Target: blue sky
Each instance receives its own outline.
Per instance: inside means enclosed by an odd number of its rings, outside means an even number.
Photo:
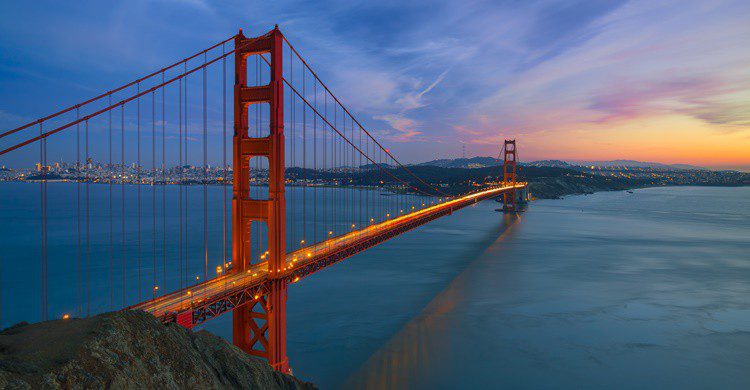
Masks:
[[[368,3],[345,1],[285,2],[174,0],[61,2],[57,1],[5,2],[0,6],[0,128],[7,129],[120,84],[215,43],[243,28],[248,36],[263,33],[277,24],[363,122],[408,162],[460,156],[463,142],[469,155],[496,155],[503,137],[518,138],[521,160],[549,158],[588,160],[622,158],[727,167],[750,166],[750,1],[383,1]]]

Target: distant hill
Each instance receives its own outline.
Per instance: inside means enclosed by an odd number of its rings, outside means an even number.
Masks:
[[[705,168],[684,164],[666,164],[655,162],[643,162],[632,160],[611,160],[609,161],[592,161],[570,162],[571,165],[584,166],[615,167],[623,167],[646,168],[672,170],[676,169],[681,170],[708,170]]]
[[[489,157],[478,157],[467,158],[447,159],[440,159],[417,164],[414,165],[423,166],[434,166],[446,168],[480,168],[502,164],[502,160],[498,162],[497,158]]]
[[[364,164],[360,166],[361,169],[366,170],[374,170],[379,169],[377,165],[375,164]],[[383,163],[379,163],[380,167],[391,169],[395,168],[396,166],[389,164]]]
[[[535,161],[527,163],[525,164],[529,166],[540,167],[553,167],[568,168],[572,165],[564,161],[558,160],[538,160],[540,161]]]
[[[671,164],[671,167],[678,169],[689,170],[711,170],[709,169],[704,167],[700,167],[686,164]]]
[[[590,166],[607,167],[648,168],[666,170],[708,170],[710,169],[686,164],[666,164],[654,162],[643,162],[632,160],[591,161],[584,161],[576,162],[572,161],[550,160],[541,160],[527,163],[525,165],[541,167],[560,167],[564,168]]]
[[[665,170],[700,170],[707,171],[710,169],[686,164],[666,164],[654,162],[644,162],[633,160],[586,161],[539,160],[530,162],[519,162],[519,165],[538,167],[572,168],[587,166],[610,167],[647,168]],[[481,168],[502,165],[503,162],[493,157],[484,157],[478,156],[469,158],[441,159],[415,164],[412,166],[431,166],[445,168]],[[374,168],[374,166],[365,165],[363,168]]]

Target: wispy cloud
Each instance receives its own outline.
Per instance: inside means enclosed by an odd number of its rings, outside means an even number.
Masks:
[[[433,82],[423,89],[403,92],[405,94],[396,100],[396,105],[401,108],[397,113],[376,115],[372,118],[384,121],[393,129],[398,133],[389,135],[390,140],[398,142],[407,142],[415,140],[422,132],[417,130],[422,124],[422,122],[408,117],[408,113],[413,110],[425,107],[427,104],[424,100],[424,96],[436,87],[445,78],[449,71],[449,69],[441,73]]]

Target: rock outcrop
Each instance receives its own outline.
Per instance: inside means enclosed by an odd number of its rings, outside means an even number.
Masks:
[[[274,371],[264,362],[250,356],[209,332],[193,332],[175,324],[163,325],[148,313],[137,311],[124,311],[104,314],[85,319],[57,320],[34,324],[19,324],[0,332],[0,388],[97,388],[210,389],[233,388],[256,389],[315,389],[314,385]]]

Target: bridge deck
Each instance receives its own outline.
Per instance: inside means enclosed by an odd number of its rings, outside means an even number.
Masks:
[[[515,185],[501,186],[474,193],[382,222],[288,253],[286,257],[286,267],[278,270],[268,270],[268,263],[264,262],[252,265],[246,272],[223,275],[131,307],[147,311],[167,322],[179,322],[184,325],[190,327],[230,310],[264,294],[271,276],[285,278],[290,282],[294,282],[319,270],[421,225],[457,210],[482,200],[495,197],[505,192],[525,187],[527,183],[519,183]]]

